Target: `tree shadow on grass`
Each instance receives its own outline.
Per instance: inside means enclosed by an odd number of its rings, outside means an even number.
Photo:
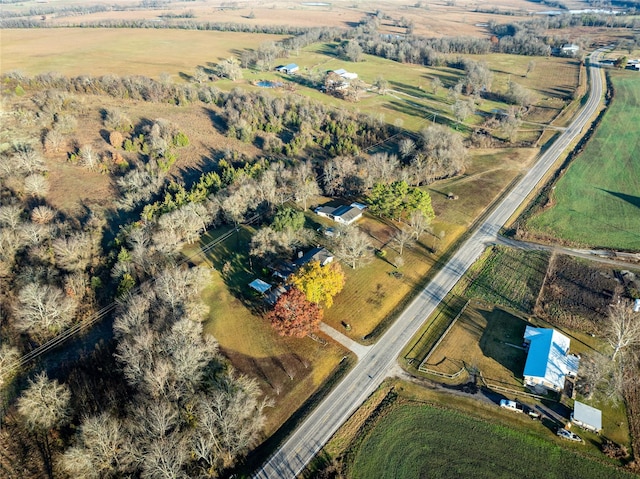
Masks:
[[[596,188],[624,201],[640,209],[640,196],[629,195],[624,193],[612,191],[600,188]]]
[[[485,356],[493,359],[509,371],[516,377],[522,377],[524,366],[526,359],[526,352],[516,347],[522,344],[524,332],[526,327],[526,322],[520,318],[509,313],[499,308],[494,308],[490,311],[480,310],[480,314],[485,318],[487,324],[480,338],[479,343],[480,348]]]

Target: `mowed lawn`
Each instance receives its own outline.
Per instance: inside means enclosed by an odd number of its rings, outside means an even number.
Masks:
[[[541,478],[584,479],[613,479],[637,477],[584,457],[531,433],[490,422],[485,422],[460,413],[420,404],[404,404],[394,408],[379,421],[357,450],[351,469],[353,479],[388,478],[416,479],[427,477],[431,479],[440,478],[537,479]],[[582,445],[566,444],[567,448],[579,449]]]
[[[256,49],[261,43],[276,41],[286,37],[282,35],[164,29],[158,30],[148,29],[57,28],[53,29],[3,29],[0,45],[1,73],[18,70],[30,75],[51,72],[56,72],[66,75],[101,75],[105,74],[130,75],[141,75],[157,79],[163,72],[172,75],[175,82],[183,75],[192,75],[197,64],[205,66],[208,62],[217,63],[221,60],[233,56],[246,49]]]
[[[492,307],[486,308],[472,304],[468,306],[455,324],[431,355],[425,366],[430,369],[449,374],[455,373],[462,367],[477,367],[482,373],[485,380],[491,383],[518,390],[522,388],[522,374],[527,354],[521,349],[509,345],[518,346],[522,344],[523,336],[527,324],[524,320],[501,309]]]
[[[259,310],[263,302],[248,288],[248,283],[259,276],[252,271],[248,259],[247,251],[248,231],[242,229],[240,235],[234,235],[203,256],[197,255],[195,247],[185,250],[185,254],[195,263],[203,263],[213,266],[211,283],[204,293],[204,300],[209,308],[208,318],[204,324],[204,332],[216,338],[222,351],[229,359],[236,370],[257,380],[264,395],[274,400],[274,407],[266,409],[265,435],[269,436],[291,416],[304,402],[315,391],[326,381],[348,351],[332,342],[320,343],[308,338],[285,338],[278,336]],[[201,244],[207,244],[227,230],[223,229],[219,232],[215,230],[202,238]],[[228,262],[228,270],[223,266]]]
[[[529,220],[528,227],[544,235],[557,237],[580,245],[627,250],[640,250],[640,145],[640,136],[638,130],[640,123],[640,82],[637,74],[622,72],[612,76],[615,93],[612,103],[596,132],[583,151],[573,162],[562,178],[558,181],[553,194],[554,206]]]

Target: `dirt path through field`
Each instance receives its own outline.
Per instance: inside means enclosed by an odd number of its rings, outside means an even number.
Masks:
[[[605,250],[585,249],[570,248],[556,245],[548,245],[530,242],[516,240],[498,235],[498,242],[506,246],[526,250],[548,251],[571,256],[583,258],[625,269],[632,268],[640,266],[640,253],[630,253]],[[617,257],[621,259],[614,259],[611,257]]]

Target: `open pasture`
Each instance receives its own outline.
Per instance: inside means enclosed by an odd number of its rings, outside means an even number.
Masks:
[[[601,123],[580,155],[575,158],[565,173],[558,181],[552,193],[552,206],[543,210],[527,222],[527,227],[534,233],[546,237],[556,237],[573,244],[623,250],[640,250],[640,157],[637,153],[640,147],[640,137],[635,126],[640,124],[640,83],[636,72],[622,72],[611,76],[615,92],[613,100]]]
[[[488,382],[512,389],[522,389],[522,373],[527,353],[517,347],[521,345],[526,323],[523,319],[497,307],[484,307],[472,302],[465,310],[452,328],[431,355],[424,365],[428,369],[448,374],[454,374],[463,367],[477,367]]]
[[[517,21],[527,19],[526,12],[549,9],[545,5],[528,2],[524,0],[492,0],[490,4],[458,4],[444,1],[434,2],[404,2],[389,0],[360,1],[342,0],[326,2],[303,2],[291,0],[278,0],[263,3],[251,1],[206,1],[200,0],[186,3],[182,1],[168,1],[152,8],[141,8],[139,2],[131,0],[116,0],[110,3],[119,7],[99,12],[87,12],[80,17],[61,14],[47,14],[47,22],[56,25],[64,25],[104,21],[147,20],[158,22],[184,23],[189,21],[245,24],[261,26],[294,25],[304,27],[314,27],[323,26],[344,28],[356,25],[364,18],[380,10],[384,15],[380,23],[380,30],[384,33],[398,34],[405,33],[405,29],[398,26],[396,21],[403,18],[414,22],[414,33],[431,37],[468,35],[485,37],[488,33],[486,25],[491,20]],[[24,13],[26,18],[41,21],[41,15],[30,14],[29,2],[24,4],[9,4],[4,7],[10,11]],[[78,0],[62,0],[50,3],[57,9],[80,4]],[[502,12],[509,12],[510,16],[476,11],[492,9]],[[191,18],[176,18],[187,14]]]
[[[578,454],[585,445],[565,444],[561,447],[558,439],[544,438],[544,426],[523,418],[529,424],[506,426],[494,421],[483,421],[466,414],[424,404],[404,403],[391,408],[372,429],[359,446],[350,465],[351,478],[401,478],[408,479],[425,477],[442,478],[527,478],[556,477],[590,479],[608,478],[613,479],[635,477],[630,474]],[[529,432],[525,428],[535,429]]]
[[[197,65],[206,66],[208,62],[217,63],[221,60],[237,55],[241,50],[257,48],[261,43],[280,40],[285,37],[280,35],[209,31],[134,29],[109,28],[105,29],[57,28],[53,29],[3,29],[0,47],[1,73],[13,70],[19,70],[30,75],[41,73],[56,72],[70,76],[87,74],[96,76],[105,74],[130,75],[141,75],[157,79],[164,73],[171,75],[176,81],[183,75],[191,75]]]

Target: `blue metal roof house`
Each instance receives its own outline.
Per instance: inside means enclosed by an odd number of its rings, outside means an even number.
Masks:
[[[547,390],[559,392],[564,390],[566,377],[576,377],[579,364],[578,356],[568,354],[570,339],[554,329],[538,328],[527,326],[524,335],[525,344],[528,344],[528,353],[524,370],[524,381],[526,386],[540,392]]]

